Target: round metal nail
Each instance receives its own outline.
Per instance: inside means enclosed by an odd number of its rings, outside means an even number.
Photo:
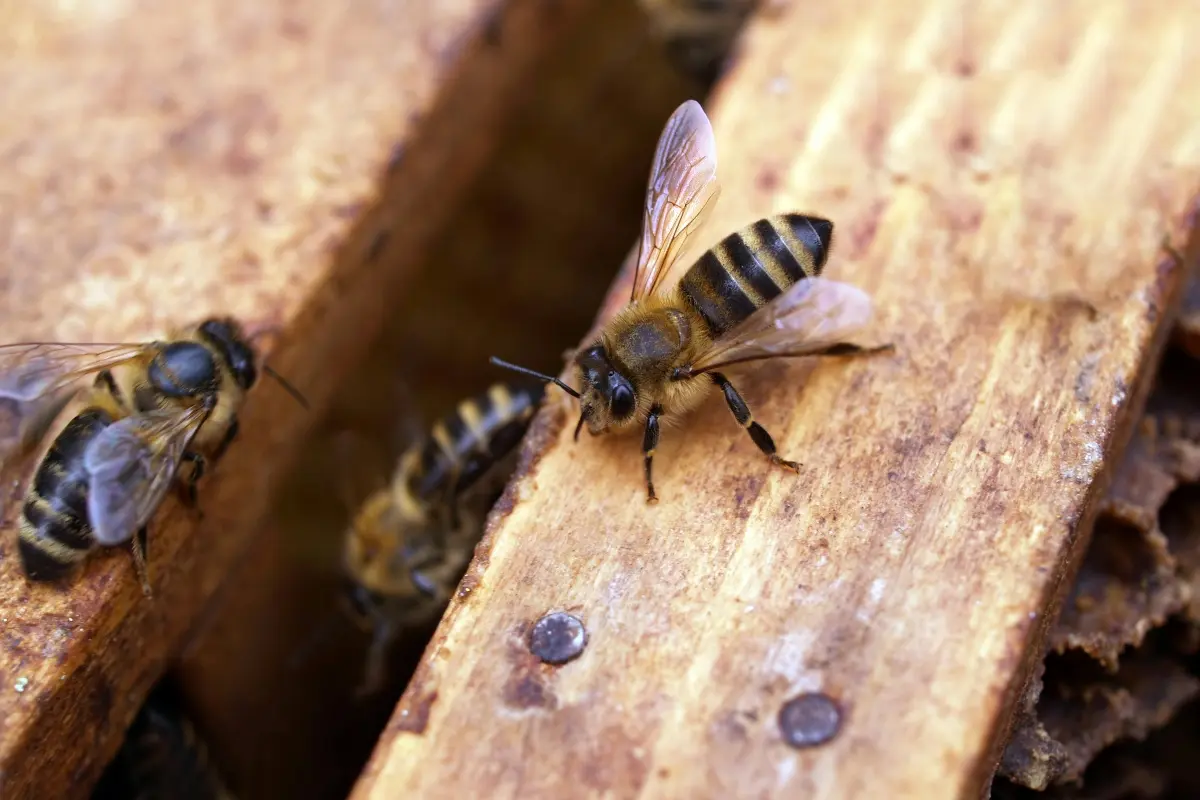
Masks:
[[[539,619],[533,627],[530,639],[530,651],[545,663],[558,665],[563,664],[579,656],[586,646],[586,631],[582,622],[574,616],[563,612],[552,612]]]
[[[778,715],[778,724],[784,740],[790,745],[797,748],[804,748],[820,745],[832,739],[839,732],[842,720],[842,713],[837,703],[825,694],[816,692],[800,695],[786,702],[781,708]]]

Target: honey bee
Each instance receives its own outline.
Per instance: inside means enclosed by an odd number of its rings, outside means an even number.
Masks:
[[[401,631],[438,619],[466,570],[474,549],[483,534],[486,515],[511,474],[518,446],[543,395],[543,387],[496,384],[480,395],[466,399],[403,452],[389,485],[365,500],[343,539],[344,601],[353,618],[372,631],[373,636],[360,693],[369,693],[381,684],[388,647]]]
[[[194,800],[232,800],[233,795],[212,763],[205,743],[189,717],[177,692],[160,683],[151,693],[128,730],[118,752],[97,784],[92,796],[93,800],[137,798],[143,800],[186,798]]]
[[[855,287],[820,277],[833,239],[832,221],[792,212],[761,219],[729,235],[701,255],[678,281],[663,280],[709,212],[717,195],[715,138],[708,118],[699,104],[689,99],[674,112],[660,137],[651,169],[630,302],[607,323],[593,342],[571,354],[582,387],[577,391],[558,378],[529,370],[492,357],[492,363],[554,383],[581,402],[581,414],[575,430],[576,441],[585,422],[591,435],[643,426],[644,469],[648,503],[657,502],[651,467],[663,420],[679,417],[698,405],[713,386],[720,389],[734,418],[771,462],[798,473],[799,464],[779,457],[773,438],[754,418],[745,400],[720,370],[728,366],[767,358],[868,353],[891,349],[891,344],[864,348],[845,339],[865,327],[873,312],[870,297]]]
[[[27,576],[36,582],[62,579],[97,546],[115,546],[131,541],[135,564],[145,593],[151,595],[144,553],[147,523],[178,477],[185,504],[197,509],[197,484],[209,463],[218,461],[238,434],[238,409],[258,377],[254,351],[237,324],[230,319],[208,319],[164,341],[122,344],[25,343],[0,346],[0,396],[26,404],[57,396],[87,376],[94,375],[92,386],[77,391],[49,427],[57,433],[46,438],[24,498],[18,530],[18,551]],[[303,405],[304,400],[288,383],[264,365]],[[192,467],[185,477],[178,474],[184,461]]]

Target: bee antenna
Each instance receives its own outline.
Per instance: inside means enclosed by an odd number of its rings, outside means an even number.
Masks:
[[[310,406],[303,394],[281,375],[266,364],[263,364],[263,372],[270,376],[280,384],[305,410],[309,410]]]
[[[576,399],[580,399],[580,393],[568,385],[559,378],[545,374],[507,362],[494,356],[489,359],[492,364],[520,373],[534,377],[546,382],[555,384],[560,388]]]

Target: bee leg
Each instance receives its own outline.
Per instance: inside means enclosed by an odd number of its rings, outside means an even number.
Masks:
[[[837,343],[823,349],[811,352],[812,356],[832,356],[867,355],[880,352],[890,351],[895,349],[894,344],[890,343],[871,347],[866,347],[849,343]]]
[[[93,385],[97,388],[101,388],[106,389],[117,402],[123,407],[128,408],[132,407],[116,382],[111,369],[104,369],[97,374]]]
[[[239,421],[235,416],[229,423],[222,439],[213,453],[211,457],[214,462],[218,460],[223,456],[239,433]]]
[[[750,437],[758,447],[773,463],[796,472],[799,472],[799,463],[783,459],[777,454],[775,443],[767,430],[753,420],[751,412],[743,398],[723,374],[714,372],[710,374],[714,383],[722,390],[729,408],[738,423],[747,430]]]
[[[152,597],[152,592],[149,580],[145,554],[148,542],[148,526],[142,526],[131,539],[131,547],[136,572],[142,585],[143,594],[148,598]]]
[[[460,468],[456,466],[448,477],[445,490],[440,514],[443,523],[448,531],[458,530],[460,520],[458,506]]]
[[[372,640],[368,650],[362,678],[356,690],[356,696],[360,698],[368,697],[378,691],[384,683],[389,650],[394,638],[394,631],[392,625],[384,622],[378,622],[372,636]]]
[[[188,508],[196,510],[199,519],[204,519],[204,513],[198,506],[198,496],[197,485],[205,472],[207,460],[203,455],[192,451],[185,451],[181,459],[191,464],[191,470],[187,477],[181,480],[181,485],[183,501]]]
[[[646,424],[643,442],[644,468],[647,491],[647,504],[656,504],[658,500],[654,488],[652,477],[652,467],[653,457],[658,443],[660,431],[659,419],[663,412],[663,407],[657,404],[651,407]]]

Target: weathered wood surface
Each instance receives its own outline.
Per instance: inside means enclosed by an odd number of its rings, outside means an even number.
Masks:
[[[633,3],[605,0],[590,5],[556,43],[527,85],[529,96],[428,252],[428,264],[417,268],[364,361],[339,386],[329,414],[304,442],[300,456],[282,483],[270,513],[176,667],[216,761],[243,798],[344,798],[365,764],[433,627],[411,632],[396,650],[388,686],[371,697],[356,697],[368,641],[336,604],[341,583],[341,539],[353,503],[394,470],[399,433],[421,419],[427,424],[497,378],[486,360],[496,348],[552,370],[564,347],[589,327],[637,227],[646,169],[663,119],[693,93],[676,74]],[[347,435],[365,439],[347,464]]]
[[[202,488],[203,524],[170,501],[154,525],[149,548],[154,601],[143,599],[124,550],[93,557],[79,580],[65,589],[29,585],[21,575],[11,529],[0,547],[0,794],[5,798],[85,796],[151,683],[217,586],[246,550],[279,468],[379,326],[401,282],[482,163],[539,55],[576,14],[581,4],[504,3],[486,0],[421,3],[244,3],[214,0],[178,5],[131,1],[105,4],[1,4],[0,83],[9,110],[0,129],[4,176],[0,199],[0,241],[5,261],[0,311],[0,340],[126,340],[158,335],[168,326],[220,311],[280,334],[267,355],[308,397],[314,410],[308,416],[267,380],[253,392],[243,418],[242,437]]]
[[[752,27],[712,107],[725,190],[705,240],[775,209],[815,210],[837,221],[839,232],[828,272],[875,293],[881,332],[898,345],[894,356],[813,364],[767,364],[731,374],[785,453],[804,462],[799,478],[768,468],[717,398],[663,438],[655,464],[661,504],[645,506],[637,436],[570,443],[576,411],[565,398],[542,410],[526,443],[522,467],[354,796],[625,797],[970,797],[985,790],[1005,740],[1012,707],[1041,648],[1086,541],[1111,462],[1124,446],[1182,290],[1183,267],[1159,249],[1165,234],[1180,247],[1191,234],[1194,195],[1200,187],[1200,102],[1197,5],[1129,2],[928,2],[912,5],[862,1],[832,5],[795,4]],[[840,704],[844,723],[832,742],[798,751],[783,743],[776,717],[784,701],[806,690],[824,692]],[[564,608],[585,621],[589,640],[581,657],[561,667],[542,666],[528,651],[529,629],[545,612]],[[607,317],[627,298],[628,283],[619,280],[601,314]]]

